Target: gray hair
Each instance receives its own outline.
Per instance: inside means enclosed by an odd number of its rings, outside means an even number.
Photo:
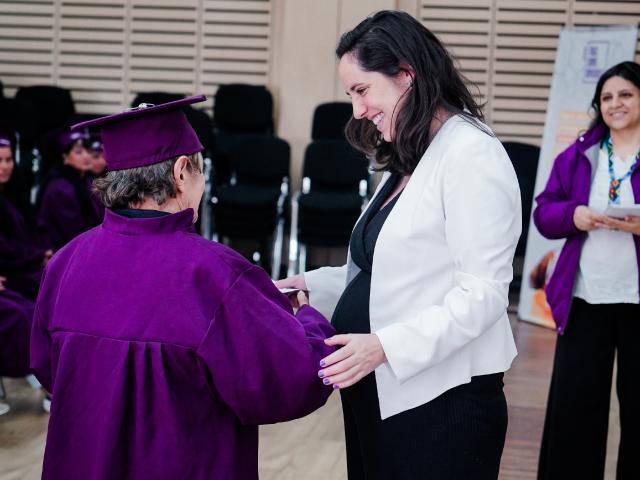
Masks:
[[[93,181],[94,189],[99,195],[101,200],[105,207],[113,209],[124,208],[130,208],[143,202],[146,197],[151,197],[159,205],[164,204],[167,200],[176,196],[176,188],[173,173],[174,165],[179,156],[155,164],[123,170],[110,171],[104,176]],[[200,161],[200,152],[187,156],[189,160],[186,168],[191,172],[201,172]]]

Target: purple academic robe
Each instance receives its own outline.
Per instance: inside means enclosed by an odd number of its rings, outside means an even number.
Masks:
[[[42,274],[45,249],[38,244],[33,234],[28,228],[23,217],[7,198],[3,198],[2,203],[2,210],[0,214],[6,216],[0,222],[0,276],[7,277],[6,287],[30,298],[35,299],[37,294]]]
[[[38,214],[38,227],[43,231],[46,246],[56,251],[68,243],[72,239],[96,225],[99,221],[96,208],[93,203],[90,192],[86,190],[87,212],[83,212],[82,205],[74,186],[69,180],[63,177],[53,179],[46,185]],[[82,180],[84,186],[86,182]]]
[[[26,376],[29,372],[29,340],[34,306],[32,302],[19,294],[7,289],[0,292],[0,376],[17,377]]]
[[[314,309],[306,305],[294,316],[286,297],[276,289],[266,273],[226,247],[194,234],[192,227],[193,210],[188,209],[172,215],[155,218],[125,218],[107,209],[103,224],[77,237],[57,253],[47,266],[36,307],[31,343],[31,365],[36,376],[53,397],[43,469],[43,479],[202,479],[257,479],[258,425],[289,420],[306,415],[324,404],[331,391],[317,378],[318,362],[334,350],[322,341],[335,333],[333,327]]]

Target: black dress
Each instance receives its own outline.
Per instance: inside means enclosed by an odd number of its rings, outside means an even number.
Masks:
[[[507,425],[507,410],[503,392],[502,373],[473,377],[470,383],[453,388],[428,403],[385,419],[381,421],[375,375],[371,373],[353,386],[341,390],[347,454],[348,479],[353,480],[420,480],[424,479],[481,480],[497,478]],[[370,333],[369,304],[372,268],[375,245],[382,226],[398,200],[399,194],[380,210],[382,205],[397,184],[399,177],[392,174],[354,229],[350,243],[351,258],[361,270],[344,290],[331,320],[338,333]]]

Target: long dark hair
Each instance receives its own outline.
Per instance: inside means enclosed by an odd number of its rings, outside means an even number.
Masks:
[[[485,121],[481,107],[475,100],[465,84],[465,79],[456,68],[451,56],[434,34],[407,13],[396,11],[380,11],[364,20],[352,30],[343,34],[336,49],[336,54],[339,59],[346,54],[352,54],[364,71],[378,72],[393,78],[409,65],[415,74],[412,85],[405,94],[406,101],[396,117],[394,138],[389,143],[382,141],[381,136],[373,124],[365,119],[358,120],[352,117],[345,128],[346,137],[354,147],[375,158],[381,169],[403,174],[411,174],[430,143],[429,128],[439,107],[464,117],[476,125],[475,120]],[[490,132],[479,125],[485,132]]]
[[[616,76],[620,77],[632,83],[638,88],[640,89],[640,65],[631,61],[625,61],[613,66],[603,73],[599,79],[591,103],[591,109],[596,113],[590,125],[590,129],[598,125],[605,125],[600,108],[600,98],[604,84],[609,79]]]

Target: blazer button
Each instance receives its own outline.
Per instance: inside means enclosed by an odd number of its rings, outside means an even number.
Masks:
[[[580,136],[579,139],[580,142],[583,142],[584,141],[584,137],[582,136]]]

